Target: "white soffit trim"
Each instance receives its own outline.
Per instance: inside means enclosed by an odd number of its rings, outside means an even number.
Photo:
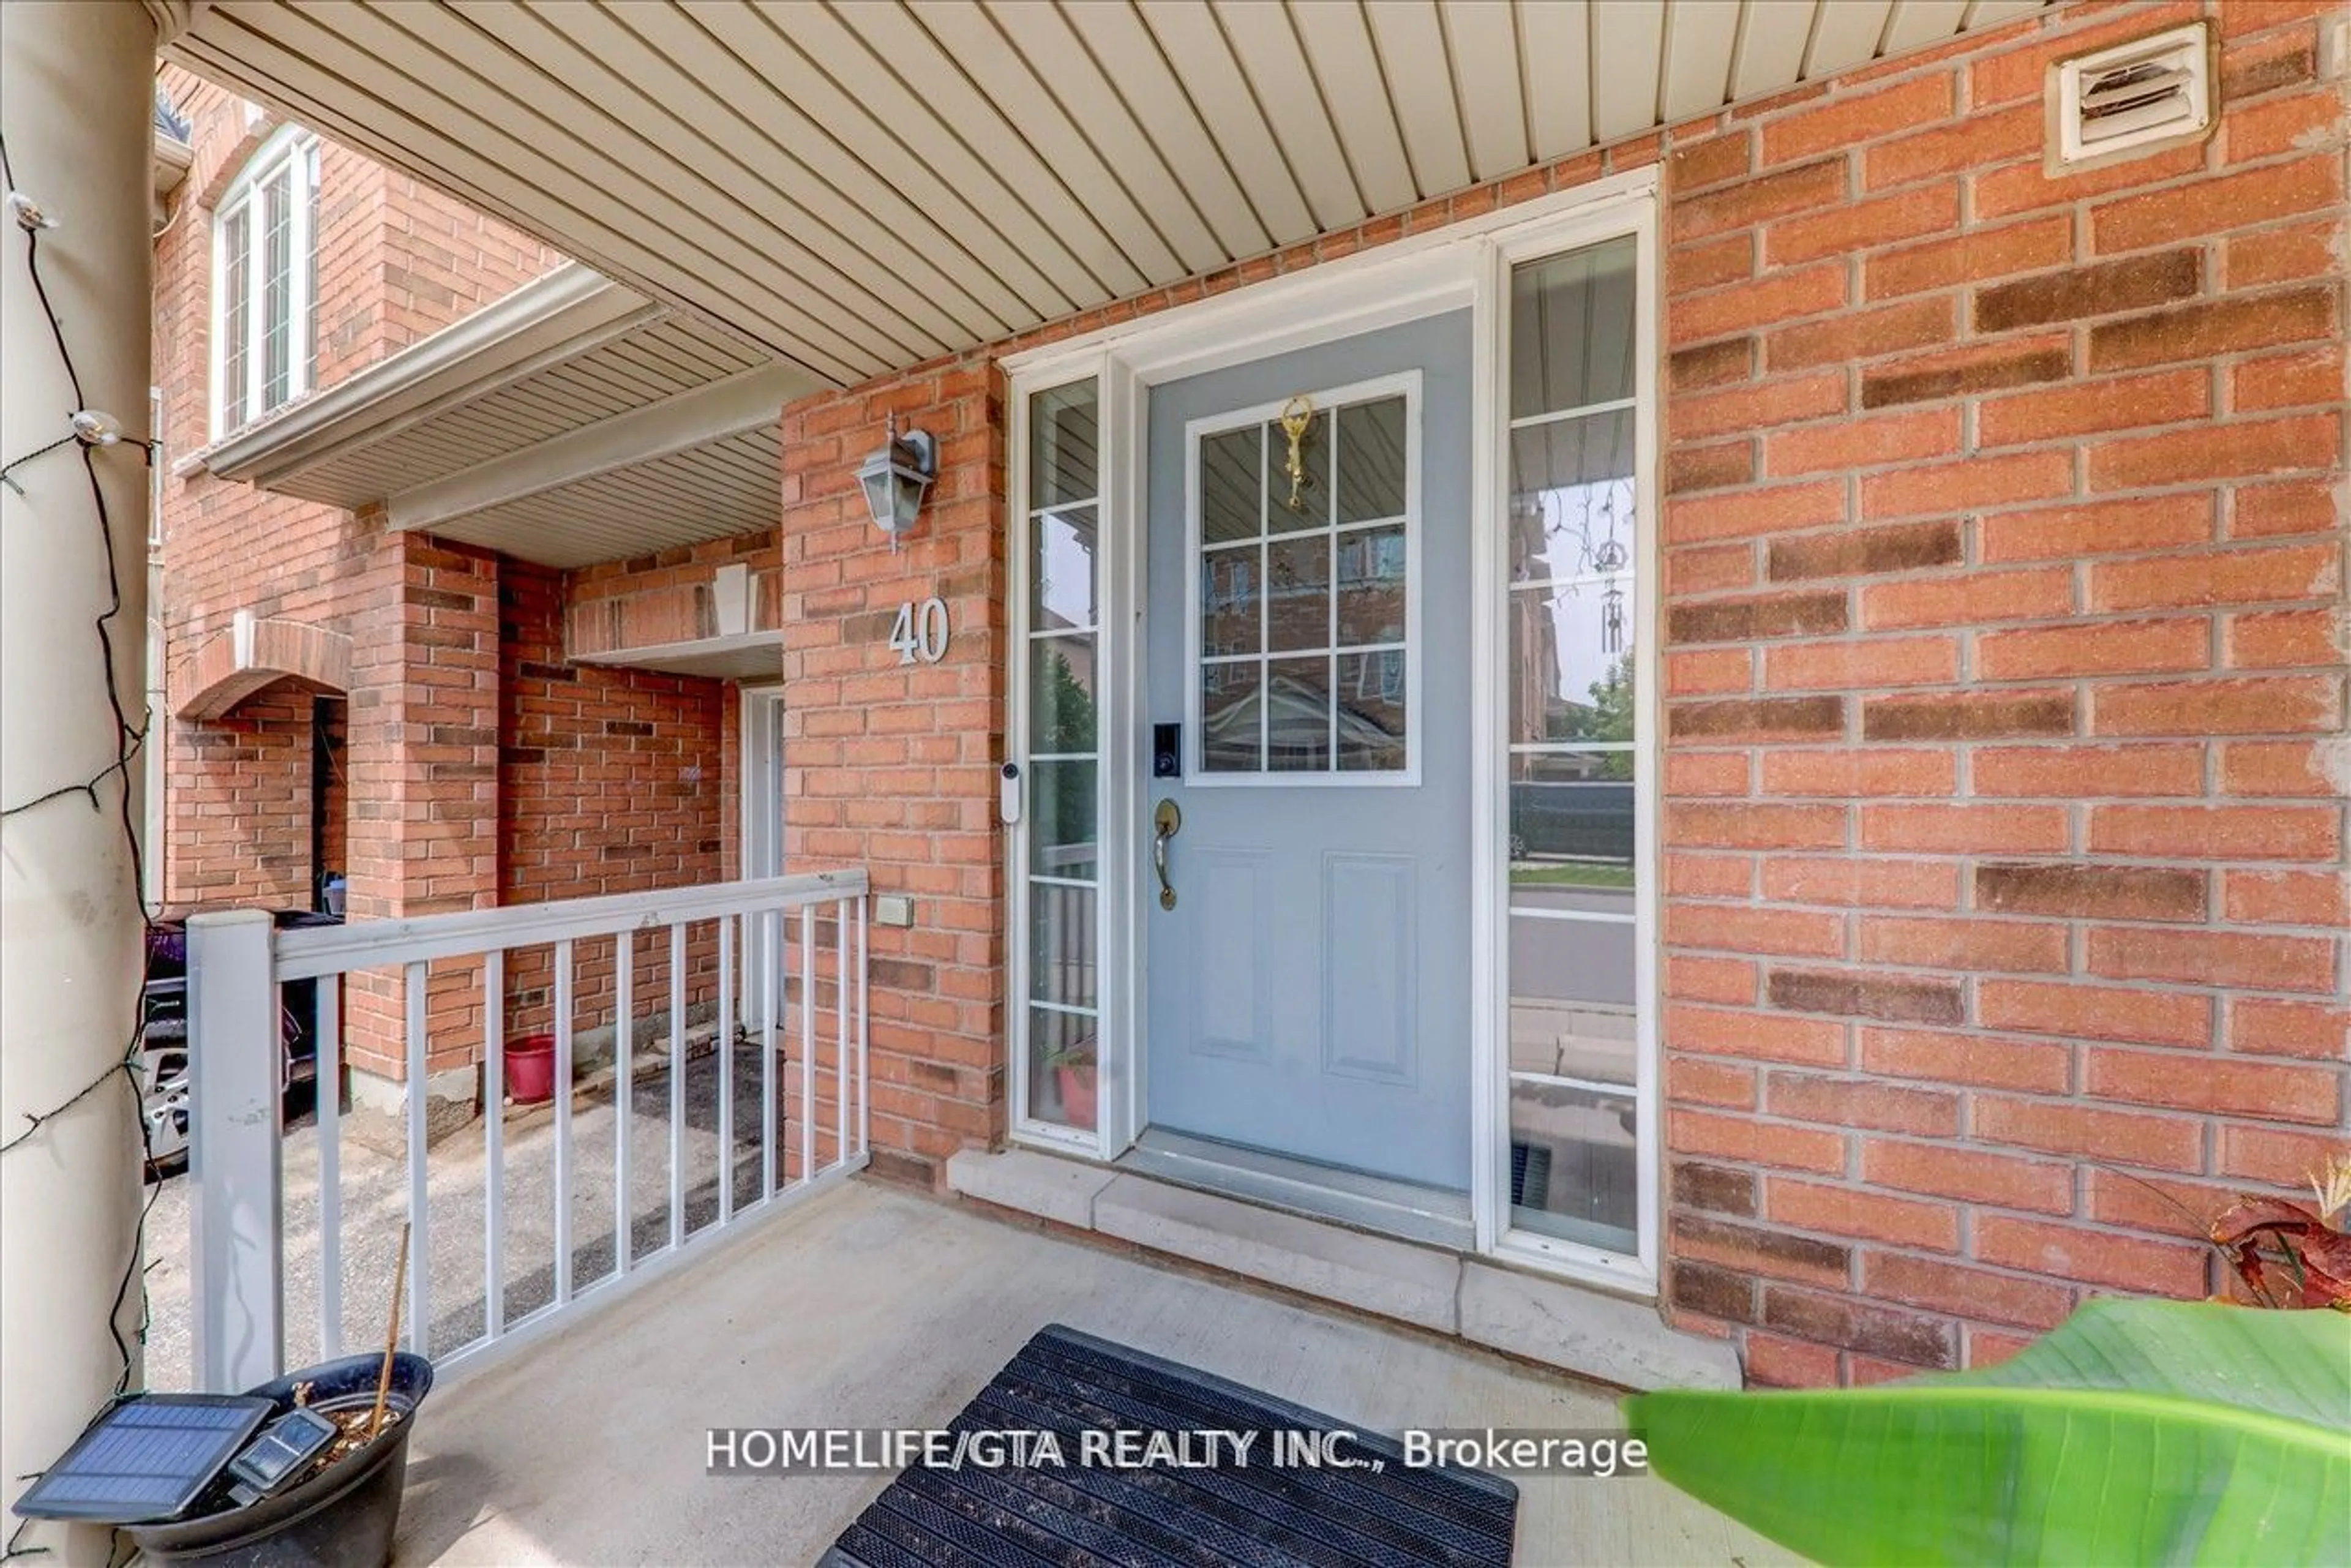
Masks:
[[[633,291],[569,261],[494,303],[343,382],[255,424],[202,454],[203,465],[216,476],[276,489],[306,469],[400,432],[470,400],[653,324],[669,314]]]
[[[778,421],[783,402],[816,389],[811,377],[799,368],[781,364],[741,372],[699,389],[572,431],[392,496],[386,500],[387,526],[393,530],[430,529],[457,518],[577,482],[692,450]]]

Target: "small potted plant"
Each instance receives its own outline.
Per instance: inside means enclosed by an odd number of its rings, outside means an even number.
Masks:
[[[1096,1126],[1098,1074],[1095,1037],[1087,1035],[1048,1051],[1045,1063],[1052,1070],[1063,1113],[1070,1125],[1090,1130]]]

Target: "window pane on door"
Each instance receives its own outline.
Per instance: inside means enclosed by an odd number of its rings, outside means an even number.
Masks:
[[[1343,408],[1339,413],[1336,465],[1337,521],[1342,525],[1403,517],[1406,508],[1406,413],[1405,399],[1397,397]]]
[[[1319,655],[1310,658],[1276,659],[1269,662],[1265,697],[1267,722],[1265,767],[1269,772],[1322,772],[1330,770],[1332,716],[1329,656]]]
[[[1412,631],[1410,404],[1407,395],[1393,393],[1355,402],[1296,410],[1296,474],[1291,472],[1290,434],[1279,418],[1200,436],[1195,444],[1201,716],[1197,767],[1208,773],[1335,774],[1405,773],[1411,769],[1408,640]]]
[[[1257,653],[1261,647],[1263,551],[1254,545],[1203,551],[1200,563],[1202,615],[1201,651],[1205,658]]]
[[[1329,431],[1330,418],[1327,411],[1314,410],[1304,418],[1294,451],[1290,434],[1280,422],[1270,422],[1264,428],[1266,505],[1266,532],[1275,534],[1328,527],[1332,512]]]
[[[1326,532],[1273,541],[1266,548],[1266,627],[1268,649],[1274,651],[1325,648],[1331,645],[1332,602],[1329,589],[1332,543]]]
[[[1406,636],[1407,550],[1404,531],[1401,527],[1384,527],[1341,534],[1337,546],[1336,628],[1341,647],[1403,642]]]
[[[1199,444],[1199,473],[1200,537],[1205,545],[1255,538],[1260,533],[1263,498],[1259,460],[1262,439],[1261,428],[1254,426],[1207,437]]]
[[[1261,664],[1254,661],[1203,664],[1201,669],[1202,766],[1209,772],[1259,771],[1262,766]]]
[[[1406,708],[1405,649],[1387,649],[1369,653],[1340,654],[1338,662],[1335,688],[1337,766],[1346,771],[1401,770],[1405,765]]]

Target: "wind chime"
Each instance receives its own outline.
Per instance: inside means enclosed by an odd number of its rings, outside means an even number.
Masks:
[[[1629,563],[1629,550],[1618,536],[1618,495],[1613,485],[1600,501],[1597,530],[1591,521],[1591,502],[1585,501],[1584,520],[1572,528],[1564,519],[1544,528],[1545,536],[1554,538],[1573,533],[1577,558],[1573,576],[1604,578],[1600,604],[1600,637],[1603,653],[1614,656],[1625,647],[1625,595],[1620,578]],[[1562,591],[1573,597],[1576,590],[1572,583]]]

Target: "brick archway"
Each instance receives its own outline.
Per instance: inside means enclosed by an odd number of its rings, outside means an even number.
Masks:
[[[352,654],[350,636],[287,618],[257,618],[240,610],[228,626],[216,631],[172,672],[169,689],[172,710],[179,719],[204,723],[222,717],[254,695],[280,681],[293,679],[317,690],[341,694],[349,691]]]

